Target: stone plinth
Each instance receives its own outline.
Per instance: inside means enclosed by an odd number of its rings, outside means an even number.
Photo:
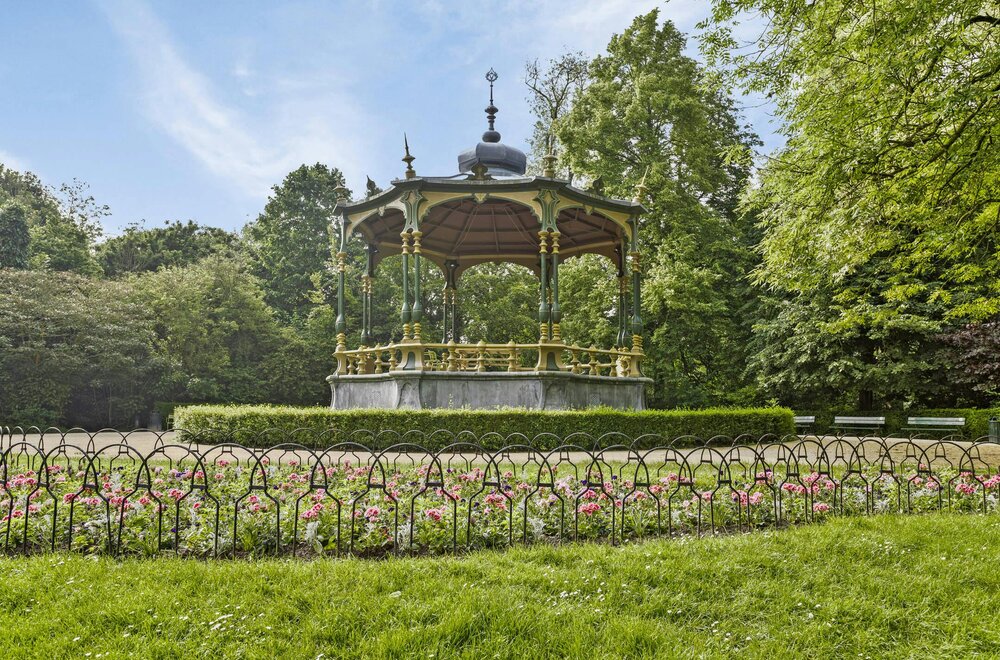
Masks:
[[[645,406],[644,387],[651,379],[584,375],[564,372],[440,372],[394,371],[389,373],[327,377],[332,392],[331,409],[377,408],[384,409],[419,409],[442,408],[491,409],[510,407],[544,410],[580,409],[601,406],[619,409],[644,410]]]

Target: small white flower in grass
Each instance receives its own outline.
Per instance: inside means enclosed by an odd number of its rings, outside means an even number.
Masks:
[[[390,599],[391,598],[397,598],[401,597],[402,593],[401,591],[395,591],[389,594]]]

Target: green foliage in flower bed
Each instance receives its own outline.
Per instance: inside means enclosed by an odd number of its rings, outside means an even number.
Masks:
[[[757,437],[767,434],[784,435],[794,432],[791,410],[785,408],[677,410],[651,410],[636,412],[601,409],[574,411],[534,411],[519,409],[488,411],[456,410],[421,410],[417,411],[366,409],[339,411],[318,407],[296,407],[259,405],[217,406],[180,406],[174,410],[174,427],[193,432],[216,431],[244,443],[253,443],[264,430],[278,429],[287,433],[297,429],[307,429],[317,433],[332,429],[340,430],[342,438],[356,431],[392,431],[402,434],[413,430],[427,435],[443,429],[455,434],[466,431],[476,434],[487,449],[497,449],[507,444],[506,437],[521,433],[530,440],[545,434],[552,434],[539,439],[540,444],[556,445],[563,438],[575,433],[587,433],[595,438],[608,433],[620,433],[632,437],[655,433],[669,439],[685,435],[695,435],[706,439],[718,435],[734,437],[744,434]],[[448,443],[446,436],[442,435],[430,442],[442,445]],[[273,436],[269,436],[263,443],[274,444]]]
[[[526,657],[638,658],[677,654],[689,657],[990,657],[999,650],[1000,572],[984,558],[984,548],[1000,547],[1000,529],[994,516],[935,515],[832,519],[826,523],[772,533],[649,542],[621,547],[593,544],[533,547],[452,557],[391,558],[383,561],[353,560],[204,562],[170,558],[114,560],[62,553],[0,559],[0,625],[7,657],[194,657],[237,658]]]
[[[784,465],[745,471],[734,465],[724,472],[693,457],[691,466],[650,460],[644,466],[590,467],[582,472],[573,464],[540,465],[510,459],[482,467],[460,460],[444,465],[384,462],[373,468],[351,451],[310,467],[297,453],[278,449],[251,464],[218,450],[198,462],[181,460],[149,464],[121,462],[85,469],[68,458],[37,469],[24,461],[8,461],[5,489],[11,499],[0,503],[0,547],[28,553],[46,551],[54,544],[82,552],[148,556],[160,553],[207,557],[224,556],[255,557],[284,552],[302,556],[344,555],[431,554],[510,547],[522,543],[558,543],[571,541],[638,542],[655,536],[773,529],[777,525],[817,522],[833,516],[902,511],[927,514],[947,505],[953,511],[995,513],[1000,475],[974,477],[943,461],[921,473],[916,462],[900,465],[898,474],[884,474],[882,462],[873,462],[860,473],[846,474],[843,464],[827,475],[784,469]],[[635,482],[656,475],[647,486]],[[899,484],[907,483],[905,500]]]

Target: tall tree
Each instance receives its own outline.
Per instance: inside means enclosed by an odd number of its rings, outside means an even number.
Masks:
[[[77,180],[63,185],[57,191],[47,188],[32,172],[21,173],[0,165],[0,205],[11,202],[18,202],[25,211],[25,219],[29,228],[29,260],[31,268],[62,271],[69,271],[92,275],[100,274],[100,269],[94,256],[94,243],[101,234],[101,220],[110,213],[108,207],[97,203],[87,191],[87,185]]]
[[[545,66],[541,65],[537,59],[526,63],[524,75],[525,83],[529,91],[528,98],[529,106],[536,119],[530,141],[532,159],[536,165],[549,155],[558,157],[560,150],[556,136],[556,125],[569,110],[575,97],[586,87],[589,77],[589,61],[582,52],[571,52],[549,60]],[[566,176],[572,181],[572,172],[567,172]]]
[[[0,268],[13,268],[24,269],[28,267],[29,257],[29,230],[26,218],[26,210],[18,201],[0,205]]]
[[[943,368],[928,362],[937,352],[936,330],[957,322],[989,318],[1000,310],[1000,151],[996,147],[1000,122],[1000,22],[995,7],[977,0],[931,2],[834,0],[827,2],[760,0],[714,0],[712,20],[706,22],[703,49],[723,80],[773,98],[788,144],[767,160],[743,207],[760,217],[764,233],[758,282],[772,290],[781,311],[759,325],[765,339],[777,329],[786,339],[785,348],[798,345],[799,379],[814,386],[797,388],[798,395],[826,401],[824,383],[841,382],[822,374],[845,364],[857,365],[857,407],[939,400],[950,393],[944,387],[929,391],[919,374]],[[734,26],[751,13],[762,17],[760,37],[740,46],[733,35]],[[758,360],[761,378],[773,383],[787,380],[785,366],[796,362],[796,355],[788,360]],[[787,325],[789,314],[803,319],[813,313],[815,322]],[[805,356],[825,354],[823,365]],[[882,381],[864,376],[882,373]]]
[[[934,2],[833,0],[819,4],[803,0],[713,0],[714,18],[707,23],[704,51],[729,80],[774,98],[788,144],[768,161],[746,202],[760,213],[764,228],[762,282],[794,292],[806,292],[826,282],[843,280],[877,254],[890,259],[893,268],[883,285],[887,299],[902,300],[935,298],[946,302],[949,319],[984,319],[1000,311],[1000,100],[1000,7],[980,0],[946,0]],[[758,39],[739,49],[732,28],[750,11],[762,15],[764,28]]]
[[[252,272],[260,278],[266,302],[286,320],[306,318],[312,306],[311,293],[314,288],[314,278],[321,275],[331,255],[331,229],[334,218],[333,211],[342,193],[345,182],[343,174],[337,169],[318,163],[310,166],[303,165],[287,175],[281,184],[275,186],[262,213],[244,231]]]
[[[631,199],[641,179],[646,181],[649,212],[641,221],[644,259],[643,311],[650,340],[647,345],[649,372],[657,383],[651,400],[661,405],[695,405],[739,400],[732,393],[742,388],[742,373],[755,298],[745,274],[754,266],[752,220],[737,213],[738,197],[750,174],[749,160],[733,158],[756,145],[757,139],[741,125],[731,100],[706,88],[703,69],[684,53],[685,38],[670,21],[660,22],[657,10],[636,18],[626,31],[612,38],[606,54],[596,57],[590,67],[590,84],[577,96],[570,112],[557,125],[566,164],[591,179],[602,179],[607,194]]]

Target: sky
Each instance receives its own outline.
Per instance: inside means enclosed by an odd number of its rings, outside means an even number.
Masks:
[[[457,172],[457,153],[475,144],[484,129],[488,87],[483,75],[492,66],[499,74],[495,92],[502,141],[525,149],[532,125],[522,78],[525,61],[552,58],[567,50],[602,53],[613,34],[622,32],[635,16],[656,7],[688,35],[707,14],[708,0],[496,0],[485,2],[426,0],[351,2],[150,2],[146,0],[86,0],[72,3],[7,3],[0,15],[0,161],[11,168],[32,171],[53,187],[76,178],[86,182],[97,201],[110,206],[113,215],[104,221],[106,234],[114,235],[133,222],[154,226],[168,220],[192,220],[211,226],[237,230],[262,210],[271,187],[302,163],[322,162],[344,171],[351,189],[362,192],[368,175],[383,187],[403,173],[402,134],[407,134],[418,175],[450,175]],[[765,105],[748,101],[743,114],[764,140],[766,152],[781,143]],[[687,50],[696,57],[698,45],[690,38]]]

